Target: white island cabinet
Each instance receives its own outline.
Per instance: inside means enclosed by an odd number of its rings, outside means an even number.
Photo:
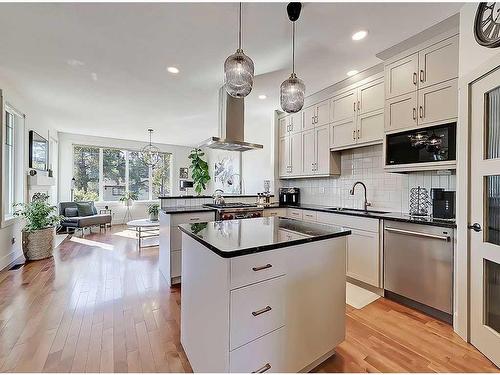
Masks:
[[[271,217],[188,225],[181,225],[183,247],[181,313],[181,341],[194,372],[294,372],[310,370],[334,354],[335,347],[343,341],[345,336],[345,263],[346,237],[351,231],[342,228],[277,217]]]

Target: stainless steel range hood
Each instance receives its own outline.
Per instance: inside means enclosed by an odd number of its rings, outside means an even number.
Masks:
[[[229,95],[222,86],[219,91],[219,137],[211,137],[197,146],[200,148],[205,147],[215,149],[219,149],[229,151],[245,151],[257,149],[262,149],[263,145],[245,142],[244,139],[244,98],[235,98]]]

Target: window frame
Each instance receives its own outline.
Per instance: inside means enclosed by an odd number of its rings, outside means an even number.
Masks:
[[[6,197],[9,193],[7,184],[12,183],[13,197],[14,203],[26,203],[26,175],[25,177],[26,146],[25,142],[26,138],[26,116],[9,103],[4,99],[2,90],[0,90],[0,109],[1,115],[0,124],[1,128],[0,137],[1,144],[0,148],[1,156],[1,169],[0,178],[1,186],[0,229],[12,225],[22,219],[13,215],[13,211],[8,212],[6,205]],[[11,114],[14,118],[14,123],[12,129],[13,144],[12,147],[13,173],[11,173],[12,181],[10,182],[4,175],[7,170],[5,154],[6,150],[7,124],[7,113]]]
[[[98,183],[99,199],[95,202],[100,203],[104,203],[108,204],[119,203],[119,201],[107,201],[103,200],[104,194],[104,162],[103,157],[104,153],[104,149],[119,150],[125,153],[125,192],[129,192],[129,169],[130,165],[129,160],[129,153],[134,152],[141,152],[141,150],[132,148],[124,147],[105,146],[79,143],[72,143],[72,177],[74,177],[74,153],[75,147],[90,147],[99,149],[99,178]],[[150,165],[148,173],[148,200],[138,200],[135,202],[153,202],[158,200],[158,198],[153,198],[153,170]],[[170,182],[169,185],[170,191],[172,191],[173,185],[173,168],[172,170],[173,162],[173,152],[161,151],[161,153],[169,155],[169,161],[170,165],[169,178]]]

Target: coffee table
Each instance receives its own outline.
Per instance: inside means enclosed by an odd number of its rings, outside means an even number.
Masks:
[[[143,248],[159,246],[157,244],[151,245],[143,245],[142,242],[145,238],[158,237],[159,235],[159,221],[151,221],[148,219],[137,219],[139,220],[134,220],[127,222],[127,226],[135,229],[138,241],[138,246],[139,252]]]

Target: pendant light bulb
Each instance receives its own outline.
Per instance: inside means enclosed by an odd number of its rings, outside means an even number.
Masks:
[[[300,14],[301,4],[299,3],[290,3],[287,8],[289,18],[292,22],[292,75],[282,83],[280,87],[280,102],[283,110],[288,113],[295,113],[301,110],[304,104],[305,90],[305,84],[295,73],[294,65],[295,39],[295,22],[298,18]]]
[[[231,55],[225,60],[224,67],[224,85],[227,92],[230,95],[237,98],[242,98],[247,96],[251,91],[253,86],[254,72],[254,65],[252,60],[246,55],[244,53],[241,47],[241,15],[242,11],[241,9],[242,5],[240,1],[239,8],[239,21],[238,48],[235,53]]]

